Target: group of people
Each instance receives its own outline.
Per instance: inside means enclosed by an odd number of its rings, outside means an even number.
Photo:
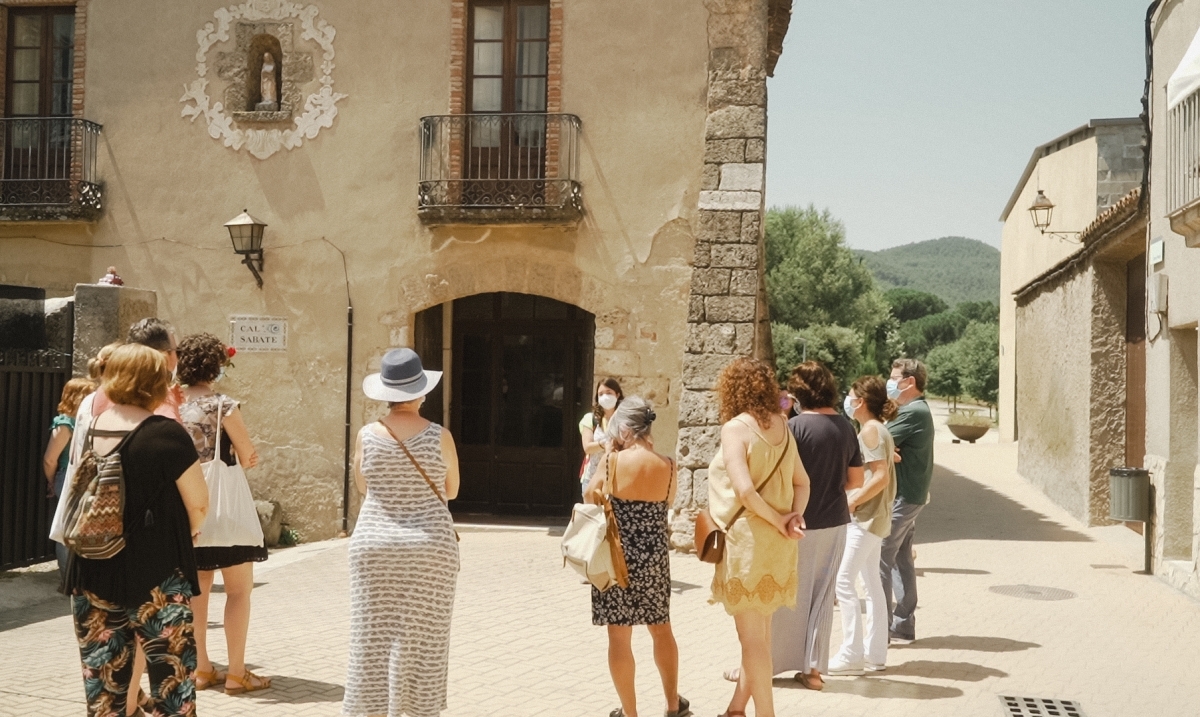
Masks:
[[[808,689],[822,690],[824,675],[857,675],[886,669],[888,642],[915,639],[916,590],[912,546],[916,517],[928,499],[934,425],[923,397],[925,369],[917,360],[896,360],[889,379],[861,376],[842,400],[837,380],[825,366],[811,361],[795,366],[781,392],[772,365],[741,357],[724,368],[717,385],[721,422],[720,445],[708,469],[708,510],[725,535],[725,550],[714,570],[711,599],[733,616],[741,646],[740,665],[724,673],[736,686],[723,717],[744,716],[751,701],[758,717],[773,717],[772,678],[789,670]],[[73,487],[73,473],[85,456],[119,453],[125,482],[125,549],[103,561],[60,553],[64,592],[70,593],[90,714],[195,714],[195,690],[223,685],[227,693],[252,692],[271,685],[244,666],[254,562],[267,558],[263,544],[195,547],[210,511],[204,466],[215,460],[250,468],[259,462],[236,401],[214,390],[231,355],[215,336],[197,333],[178,343],[169,324],[150,318],[132,326],[127,343],[106,346],[89,365],[91,377],[67,382],[44,462],[48,488],[60,497],[53,538],[63,544],[61,516]],[[392,349],[362,384],[365,397],[388,404],[385,417],[359,430],[353,457],[354,480],[363,501],[349,546],[351,634],[343,713],[355,717],[395,714],[432,717],[446,708],[450,626],[459,567],[458,537],[447,505],[458,493],[460,469],[451,433],[420,416],[421,404],[442,378],[409,349]],[[579,424],[585,457],[580,472],[582,498],[610,504],[628,574],[626,584],[591,591],[592,621],[607,628],[609,668],[620,704],[609,717],[638,717],[632,627],[648,626],[669,717],[689,717],[692,706],[678,691],[679,653],[670,622],[671,585],[667,518],[678,488],[676,463],[654,449],[654,407],[609,377],[597,384],[592,409]],[[224,576],[228,667],[220,670],[208,656],[206,633],[210,595],[216,569]],[[834,598],[842,616],[843,645],[830,659]],[[866,620],[860,614],[857,581],[866,587]],[[139,692],[141,670],[149,672],[150,694]]]
[[[794,367],[782,393],[769,363],[741,357],[725,368],[716,384],[721,420],[720,446],[708,468],[708,510],[725,534],[725,550],[714,571],[711,602],[721,604],[734,619],[742,651],[740,665],[723,674],[737,685],[723,717],[742,717],[752,701],[759,717],[773,716],[772,678],[790,670],[807,689],[822,690],[825,675],[857,675],[886,669],[888,642],[915,640],[916,586],[912,547],[916,516],[927,501],[932,471],[933,421],[924,397],[925,366],[910,358],[895,361],[889,379],[862,375],[842,400],[837,380],[827,367],[811,360]],[[656,415],[639,396],[626,397],[611,377],[597,384],[593,409],[579,424],[585,458],[580,473],[584,501],[610,502],[628,572],[628,585],[592,590],[593,624],[608,626],[608,665],[621,704],[609,717],[637,717],[631,635],[634,624],[648,626],[670,717],[692,715],[688,701],[678,694],[679,655],[669,622],[670,574],[667,517],[675,492],[675,462],[654,451],[650,427]],[[831,660],[830,654],[835,599],[841,613],[843,642]],[[866,619],[861,615],[857,581],[863,581],[866,597]]]
[[[50,538],[55,539],[63,590],[70,598],[81,658],[89,715],[195,715],[195,691],[222,686],[229,695],[269,688],[270,680],[246,669],[245,650],[249,624],[253,563],[267,559],[266,545],[198,545],[209,517],[209,492],[204,469],[215,459],[252,469],[259,461],[237,402],[215,390],[232,354],[214,335],[201,333],[177,341],[172,326],[152,317],[133,324],[125,342],[107,345],[88,363],[89,378],[70,380],[64,387],[43,463],[50,492],[58,501]],[[87,489],[85,470],[77,486],[75,478],[82,462],[118,456],[123,486],[123,548],[109,558],[85,557],[67,549],[66,520],[69,504]],[[217,570],[222,573],[226,598],[224,621],[228,662],[226,669],[218,669],[209,658],[207,643],[209,597]],[[149,676],[149,693],[140,689],[143,672]]]

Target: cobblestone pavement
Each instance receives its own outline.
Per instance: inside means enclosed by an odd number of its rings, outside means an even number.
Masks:
[[[892,648],[886,673],[863,678],[830,678],[823,693],[805,691],[789,678],[775,681],[779,715],[1001,715],[1000,694],[1077,700],[1089,717],[1128,715],[1194,715],[1200,713],[1200,606],[1157,580],[1140,574],[1139,538],[1124,528],[1085,529],[1016,476],[1013,445],[940,445],[932,502],[918,522],[919,610],[918,642]],[[463,564],[454,624],[448,717],[606,715],[617,704],[605,667],[605,631],[591,626],[587,591],[558,558],[558,539],[551,528],[494,530],[465,526],[462,531]],[[272,690],[238,698],[211,691],[199,694],[199,715],[338,715],[340,709],[348,636],[346,542],[331,541],[278,552],[259,569],[248,655],[255,670],[275,678]],[[0,715],[83,715],[77,653],[62,598],[34,606],[0,612]],[[721,713],[731,690],[720,671],[736,664],[737,650],[732,620],[706,600],[711,568],[687,555],[673,557],[673,618],[683,666],[681,689],[701,716]],[[641,715],[657,715],[663,708],[645,631],[635,636]],[[1030,586],[1070,591],[1065,599],[1045,600],[1046,591],[1012,588],[1024,598],[995,590],[1004,586]],[[222,598],[216,596],[213,615],[218,617]],[[219,626],[212,643],[222,645]]]

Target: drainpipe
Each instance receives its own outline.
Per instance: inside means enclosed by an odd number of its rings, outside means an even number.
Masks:
[[[348,522],[350,487],[351,455],[351,413],[353,350],[353,329],[354,325],[353,308],[350,304],[348,295],[347,318],[346,374],[344,431],[344,476],[343,495],[342,532],[347,535],[349,529]]]
[[[1153,67],[1153,30],[1152,25],[1153,17],[1162,0],[1155,0],[1148,6],[1145,22],[1145,52],[1146,70],[1142,100],[1142,111],[1140,118],[1143,123],[1145,142],[1143,156],[1143,175],[1141,185],[1141,193],[1139,199],[1139,212],[1144,211],[1149,197],[1149,186],[1150,182],[1152,133],[1150,114],[1150,102]]]

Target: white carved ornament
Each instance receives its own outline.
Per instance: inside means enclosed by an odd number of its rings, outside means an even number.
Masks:
[[[336,103],[348,95],[333,92],[334,49],[332,44],[337,31],[323,20],[315,20],[319,10],[315,5],[303,5],[285,0],[249,0],[241,4],[220,8],[214,12],[215,22],[208,23],[197,34],[199,48],[196,55],[198,79],[185,86],[185,92],[180,101],[186,105],[180,115],[193,121],[203,115],[210,135],[235,151],[245,148],[258,159],[266,159],[282,148],[290,150],[300,146],[305,139],[314,139],[322,127],[330,127],[338,113]],[[319,90],[306,98],[303,115],[294,118],[294,129],[240,129],[234,127],[221,102],[211,102],[207,92],[208,52],[214,44],[229,40],[229,28],[234,21],[284,20],[298,18],[302,29],[301,39],[315,41],[323,50]]]

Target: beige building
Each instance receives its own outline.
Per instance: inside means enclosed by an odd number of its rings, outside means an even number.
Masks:
[[[1200,1],[1164,1],[1153,16],[1153,70],[1150,101],[1152,170],[1150,180],[1148,275],[1147,423],[1145,467],[1150,470],[1155,488],[1157,523],[1155,533],[1156,571],[1190,594],[1200,597],[1200,516],[1197,445],[1200,440],[1197,403],[1197,326],[1200,321],[1200,288],[1195,279],[1200,266],[1200,221],[1200,191],[1196,170],[1200,152],[1195,143],[1200,134],[1196,119],[1200,104],[1197,59],[1200,54]]]
[[[656,445],[681,456],[680,526],[704,493],[703,470],[716,442],[711,377],[729,358],[765,347],[761,270],[767,78],[780,54],[791,0],[658,0],[443,0],[419,5],[373,0],[249,0],[245,2],[133,0],[2,1],[5,137],[0,215],[0,284],[46,288],[48,296],[68,296],[116,265],[127,286],[155,292],[158,312],[181,332],[286,331],[269,351],[239,353],[220,389],[240,399],[263,463],[249,475],[256,496],[280,501],[287,521],[311,540],[335,535],[358,500],[345,501],[346,434],[381,415],[382,406],[364,399],[358,386],[390,346],[415,346],[429,367],[445,369],[444,388],[425,405],[430,417],[453,428],[464,469],[458,512],[564,514],[574,501],[581,453],[576,423],[590,405],[595,378],[610,376],[657,404]],[[260,258],[237,256],[223,224],[245,209],[266,225]]]

